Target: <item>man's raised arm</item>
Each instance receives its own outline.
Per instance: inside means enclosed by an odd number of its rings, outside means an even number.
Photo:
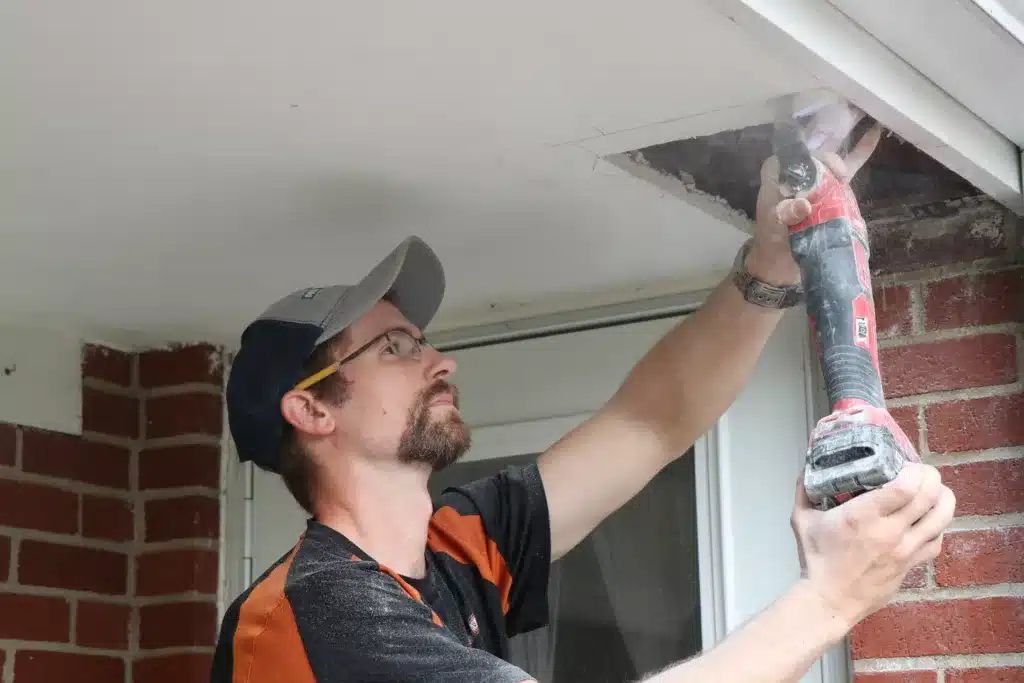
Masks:
[[[538,459],[549,502],[553,546],[552,559],[557,560],[590,533],[602,520],[638,493],[664,466],[685,452],[730,406],[749,379],[764,346],[784,313],[748,302],[728,278],[715,289],[703,306],[665,335],[635,366],[614,396],[593,417],[558,442]],[[788,226],[800,223],[810,214],[811,206],[805,199],[784,200],[777,184],[778,161],[773,157],[763,165],[757,205],[756,235],[745,265],[754,277],[775,286],[798,284],[800,275],[789,244]],[[824,160],[838,177],[848,182],[876,147],[882,131],[878,128],[866,135],[845,160],[834,157]]]

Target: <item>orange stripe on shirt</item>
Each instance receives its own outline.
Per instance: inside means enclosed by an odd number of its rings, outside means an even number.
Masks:
[[[293,612],[284,592],[287,575],[298,549],[298,544],[286,559],[255,587],[241,606],[233,641],[234,666],[232,683],[268,683],[287,680],[291,683],[316,683],[307,655],[301,640]]]
[[[429,548],[435,552],[444,552],[463,564],[475,566],[483,578],[496,586],[500,594],[503,613],[508,614],[512,578],[505,560],[493,539],[488,538],[479,515],[462,515],[448,505],[438,509],[430,520],[427,542]]]

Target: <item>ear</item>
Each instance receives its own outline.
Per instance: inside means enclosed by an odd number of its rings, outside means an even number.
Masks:
[[[315,436],[325,436],[331,433],[335,428],[335,422],[333,414],[328,410],[325,404],[315,398],[310,392],[303,390],[291,390],[282,397],[280,404],[281,413],[285,420],[297,431],[306,433]]]

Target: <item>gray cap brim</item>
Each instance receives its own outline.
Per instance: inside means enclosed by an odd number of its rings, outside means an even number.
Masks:
[[[439,308],[445,291],[445,274],[440,260],[429,246],[419,237],[412,236],[407,238],[379,263],[357,284],[347,289],[341,296],[323,324],[323,332],[315,343],[319,344],[336,335],[370,311],[388,292],[392,292],[394,305],[410,322],[422,331],[428,326]]]

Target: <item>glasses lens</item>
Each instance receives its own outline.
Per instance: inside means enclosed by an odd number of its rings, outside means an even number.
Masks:
[[[396,330],[389,333],[388,338],[393,350],[396,355],[405,358],[413,357],[419,353],[419,342],[406,332],[400,330]]]

